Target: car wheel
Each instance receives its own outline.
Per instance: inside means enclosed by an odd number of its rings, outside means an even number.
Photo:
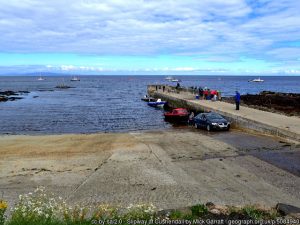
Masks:
[[[197,130],[198,128],[198,126],[196,122],[194,125]]]
[[[228,125],[226,129],[228,132],[230,129],[230,125]]]
[[[207,125],[206,129],[208,130],[206,131],[210,131],[211,129],[210,125]]]

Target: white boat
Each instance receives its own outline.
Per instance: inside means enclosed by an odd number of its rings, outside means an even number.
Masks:
[[[72,77],[70,81],[80,81],[80,79],[79,78],[74,76],[75,77]]]
[[[170,81],[175,82],[181,82],[181,80],[179,79],[173,79]]]
[[[170,81],[174,79],[173,77],[169,76],[164,79]]]
[[[40,81],[47,80],[41,76],[36,80]]]
[[[163,108],[164,106],[167,102],[165,101],[160,100],[162,99],[158,99],[155,101],[150,101],[149,100],[148,105],[154,107],[159,107]]]
[[[263,82],[265,81],[259,78],[261,77],[254,79],[249,82]]]

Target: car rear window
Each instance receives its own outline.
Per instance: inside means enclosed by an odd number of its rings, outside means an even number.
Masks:
[[[217,114],[209,114],[208,113],[207,118],[212,119],[224,119],[221,115]]]

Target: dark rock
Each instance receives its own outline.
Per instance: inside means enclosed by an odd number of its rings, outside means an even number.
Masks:
[[[171,209],[167,209],[161,210],[156,213],[156,216],[161,217],[163,217],[167,215],[170,215],[171,213],[176,211],[177,212],[181,212],[182,214],[186,214],[190,215],[192,213],[190,207],[181,207],[183,208]]]
[[[281,93],[264,91],[257,95],[255,95],[249,94],[241,96],[241,100],[242,100],[244,104],[251,105],[253,105],[263,107],[288,114],[297,113],[295,114],[300,114],[300,94],[290,93]]]
[[[54,91],[53,89],[38,89],[39,92]]]
[[[4,102],[8,101],[8,98],[4,96],[0,96],[0,102]]]
[[[206,205],[206,207],[210,209],[215,207],[215,204],[211,202],[207,202]]]
[[[0,92],[0,95],[9,96],[14,95],[18,95],[16,92],[12,91],[2,91],[4,92]]]
[[[251,94],[241,95],[241,103],[242,105],[246,105],[250,107],[262,110],[274,112],[285,113],[283,114],[294,116],[292,115],[300,116],[300,94],[298,93],[286,93],[266,91],[263,91],[258,94]],[[234,103],[234,97],[223,97],[224,101],[231,103]]]
[[[276,206],[277,211],[283,215],[285,216],[287,215],[296,214],[300,214],[300,208],[290,205],[282,203],[278,203]]]
[[[9,91],[4,91],[0,92],[0,102],[13,101],[21,99],[24,99],[21,97],[15,97],[23,94],[27,94],[31,92],[27,91],[22,91],[16,92],[8,90]]]
[[[60,89],[64,89],[75,88],[64,84],[60,84],[55,87],[55,88]]]
[[[13,101],[23,99],[22,97],[9,97],[8,99],[9,101]]]

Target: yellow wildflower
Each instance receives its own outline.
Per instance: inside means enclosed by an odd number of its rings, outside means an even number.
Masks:
[[[0,209],[6,209],[8,207],[7,202],[0,200]]]

